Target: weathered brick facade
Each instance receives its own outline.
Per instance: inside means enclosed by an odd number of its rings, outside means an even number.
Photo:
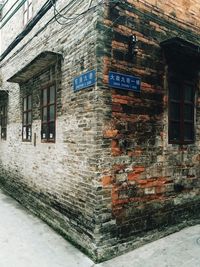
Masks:
[[[197,0],[185,1],[160,1],[154,0],[142,1],[128,0],[101,4],[97,1],[92,1],[92,6],[98,5],[87,12],[89,4],[85,1],[76,1],[70,7],[71,1],[57,1],[59,11],[68,4],[65,16],[70,18],[73,13],[84,14],[70,24],[61,25],[55,20],[44,26],[54,15],[52,7],[23,39],[1,62],[1,73],[3,81],[1,90],[9,91],[1,94],[0,103],[8,100],[8,113],[7,140],[0,140],[0,174],[2,187],[35,213],[63,234],[97,261],[109,258],[181,228],[189,223],[199,222],[200,214],[200,126],[199,49],[193,49],[200,45],[199,29],[200,25],[199,13],[200,5]],[[195,80],[195,141],[190,144],[170,144],[168,136],[169,92],[169,75],[176,66],[184,79],[187,76]],[[54,143],[41,142],[41,88],[51,80],[55,82],[57,91],[56,108],[56,137]],[[111,88],[108,84],[109,71],[141,77],[141,92],[136,92]],[[32,142],[22,142],[22,97],[32,93]],[[22,23],[17,25],[17,31],[10,30],[22,14],[20,10],[2,29],[2,54],[17,34],[23,30]],[[90,70],[96,70],[96,85],[77,92],[73,92],[73,78]],[[52,51],[60,58],[53,63],[38,72],[34,69],[31,76],[34,60],[45,51]],[[162,43],[175,37],[181,42],[179,49],[174,52],[174,46],[170,44],[170,50]],[[133,34],[137,36],[136,50],[134,55],[130,55],[130,38]],[[33,10],[35,15],[40,7],[39,1],[33,1]],[[24,78],[20,71],[29,66],[28,79]],[[15,83],[7,82],[8,79],[15,82],[17,78],[22,80]]]

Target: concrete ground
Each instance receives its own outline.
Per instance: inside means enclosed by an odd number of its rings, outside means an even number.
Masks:
[[[186,228],[179,232],[168,236],[157,241],[153,242],[133,251],[103,263],[95,264],[87,257],[56,233],[48,226],[39,219],[31,214],[15,201],[0,190],[0,267],[180,267],[200,267],[200,225]]]

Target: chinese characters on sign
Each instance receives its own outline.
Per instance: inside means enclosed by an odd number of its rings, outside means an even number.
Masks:
[[[119,73],[113,72],[109,72],[109,86],[115,88],[126,90],[137,91],[135,92],[140,92],[141,80],[140,78],[134,76],[126,75]]]
[[[89,87],[95,84],[96,80],[96,72],[97,71],[93,70],[91,71],[90,71],[79,76],[75,78],[74,79],[74,92],[78,91],[85,88]]]

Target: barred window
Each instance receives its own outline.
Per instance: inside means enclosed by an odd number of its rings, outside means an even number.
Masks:
[[[32,5],[32,0],[27,0],[26,2],[25,0],[24,7],[23,15],[23,19],[24,27],[32,17],[32,12],[33,14],[32,10],[33,12]]]
[[[41,107],[42,118],[41,125],[41,138],[43,141],[50,142],[54,142],[55,140],[55,133],[56,135],[55,128],[56,108],[56,90],[55,85],[52,85],[43,89],[42,88]]]
[[[190,143],[194,143],[194,119],[195,97],[195,89],[194,85],[191,81],[171,80],[169,84],[169,143],[185,144]]]
[[[1,139],[6,140],[7,136],[7,105],[3,105],[0,107],[1,123]]]
[[[23,123],[22,136],[22,140],[25,141],[31,141],[32,135],[32,95],[29,95],[23,98],[23,120],[22,125]]]

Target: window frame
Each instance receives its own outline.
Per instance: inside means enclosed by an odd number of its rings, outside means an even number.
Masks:
[[[188,144],[194,144],[195,142],[195,90],[195,84],[194,79],[190,78],[186,79],[182,79],[181,77],[177,76],[172,76],[169,78],[168,87],[168,143],[171,144],[177,144],[181,145]],[[171,137],[172,122],[179,124],[179,138],[176,140],[172,138]],[[170,92],[171,88],[171,84],[175,84],[178,85],[178,90],[180,90],[180,95],[178,100],[171,97]],[[178,104],[180,112],[180,119],[173,119],[171,113],[172,108],[172,104]],[[190,140],[185,138],[184,133],[185,135],[184,125],[187,124],[191,124],[191,128],[192,137]],[[184,113],[185,105],[192,107],[192,118],[190,119],[186,119]],[[186,84],[190,86],[192,96],[192,100],[191,101],[187,101],[185,95],[185,90]]]
[[[33,99],[32,94],[31,94],[24,96],[22,99],[23,103],[22,104],[22,141],[25,142],[31,142],[32,140],[32,118],[33,114],[32,111]],[[24,128],[26,128],[26,138],[24,138]],[[29,99],[31,96],[31,105],[29,109]],[[26,98],[26,110],[24,107],[24,101]],[[31,120],[29,123],[29,113],[31,113]],[[29,127],[30,129],[30,139],[28,139],[29,134]],[[24,123],[24,115],[26,115],[26,120]]]
[[[0,106],[0,110],[1,114],[0,113],[1,117],[1,122],[0,120],[1,126],[1,140],[7,140],[7,104],[2,105]],[[5,135],[3,135],[3,129],[5,132],[4,131]],[[4,119],[5,123],[3,125],[3,121]]]
[[[50,82],[45,85],[41,87],[41,142],[44,143],[55,143],[56,141],[56,123],[57,99],[57,92],[56,83],[54,82]],[[54,102],[50,102],[50,88],[53,87],[54,87]],[[54,123],[52,124],[54,124],[53,132],[54,136],[53,138],[50,138],[50,124]],[[43,101],[44,90],[47,90],[47,101],[45,105]],[[51,119],[50,112],[50,107],[53,106],[54,106],[54,115],[53,119]],[[47,137],[45,138],[43,138],[43,126],[46,125],[47,127],[46,133]],[[46,122],[43,117],[44,113],[43,112],[46,107],[47,111],[47,113],[46,115],[47,117]]]
[[[30,0],[26,0],[26,1],[23,6],[23,25],[26,26],[33,16],[33,7],[32,2],[34,1]],[[31,9],[31,13],[30,15],[30,11]]]

